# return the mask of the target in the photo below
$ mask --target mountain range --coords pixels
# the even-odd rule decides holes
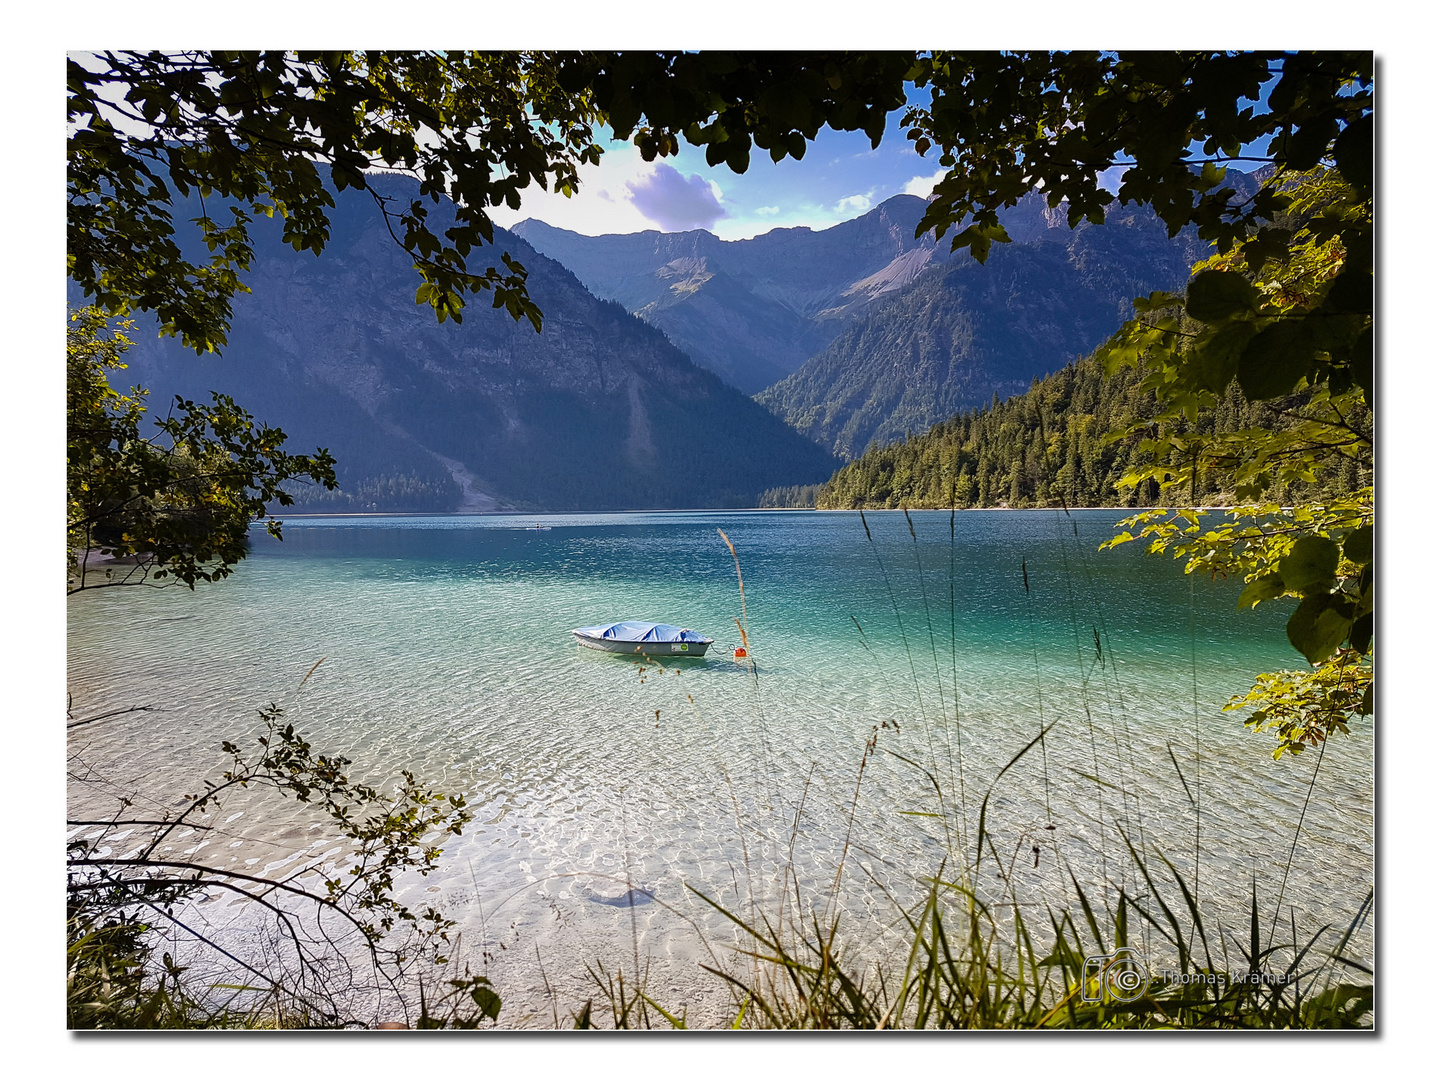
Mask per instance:
[[[789,375],[843,330],[847,318],[877,296],[903,286],[928,264],[937,248],[932,238],[915,238],[915,229],[926,205],[923,199],[901,194],[862,216],[818,232],[807,227],[780,228],[747,240],[724,241],[705,230],[585,236],[527,218],[512,230],[540,251],[565,265],[598,297],[615,301],[661,330],[690,357],[741,390],[753,394]]]
[[[252,294],[235,297],[232,329],[223,356],[196,357],[173,340],[138,332],[121,381],[150,387],[155,410],[174,394],[202,400],[211,390],[230,394],[241,406],[288,433],[287,447],[299,451],[325,445],[339,460],[340,493],[301,490],[299,508],[319,510],[556,510],[752,506],[768,487],[824,481],[839,461],[717,376],[697,366],[658,331],[617,304],[596,298],[567,270],[513,235],[497,230],[495,255],[505,250],[527,267],[530,294],[544,312],[543,333],[489,306],[483,293],[464,309],[462,324],[438,323],[430,307],[414,303],[417,276],[368,196],[336,195],[329,243],[320,258],[296,253],[281,241],[277,223],[262,220],[252,227],[256,258],[246,280]],[[408,200],[415,185],[397,176],[380,180],[387,192]]]
[[[853,458],[870,445],[920,431],[958,411],[1022,392],[1035,377],[1054,371],[1096,347],[1130,317],[1133,297],[1180,286],[1205,251],[1190,233],[1173,238],[1149,209],[1112,207],[1104,224],[1069,228],[1065,207],[1051,208],[1034,193],[1000,216],[1013,242],[995,246],[984,265],[928,235],[914,236],[927,203],[916,196],[897,195],[856,219],[819,231],[802,228],[778,229],[749,240],[723,241],[707,231],[586,236],[527,219],[514,231],[571,269],[594,294],[615,301],[664,332],[688,356],[760,401],[791,425],[842,457]]]
[[[140,334],[124,378],[151,387],[155,402],[221,391],[289,434],[291,448],[329,447],[339,461],[340,492],[301,490],[301,508],[332,511],[577,510],[756,505],[762,491],[824,482],[844,460],[969,409],[1022,392],[1035,380],[1092,351],[1130,316],[1132,297],[1180,286],[1205,251],[1190,234],[1172,238],[1149,210],[1113,207],[1104,224],[1069,228],[1064,212],[1032,194],[1001,216],[1013,243],[994,246],[985,265],[915,232],[926,201],[903,194],[829,229],[788,228],[729,242],[706,231],[585,236],[530,219],[496,234],[494,253],[507,252],[528,268],[530,292],[546,316],[541,334],[475,297],[458,326],[413,303],[417,277],[369,197],[337,194],[329,244],[320,258],[294,253],[264,219],[253,226],[256,254],[223,357],[196,357],[171,340]],[[381,177],[381,191],[408,200],[415,185],[402,177]]]
[[[888,444],[964,411],[1025,392],[1032,381],[1090,353],[1133,315],[1132,298],[1183,286],[1192,265],[1206,254],[1194,237],[1171,238],[1149,211],[1112,211],[1103,225],[1049,229],[1029,241],[994,246],[984,265],[965,255],[934,263],[904,287],[869,304],[828,347],[757,398],[787,422],[844,458],[855,458],[873,444]]]

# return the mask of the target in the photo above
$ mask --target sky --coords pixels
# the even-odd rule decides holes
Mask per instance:
[[[881,145],[873,150],[864,132],[835,132],[825,127],[809,145],[803,159],[774,162],[756,147],[746,174],[736,174],[725,166],[709,167],[702,148],[682,143],[679,154],[647,163],[631,143],[609,140],[601,143],[604,153],[599,164],[582,168],[580,189],[572,198],[534,189],[523,193],[521,210],[492,210],[496,222],[506,228],[529,217],[587,235],[658,230],[669,232],[704,228],[727,240],[748,238],[778,227],[807,226],[819,230],[858,216],[896,194],[906,193],[926,197],[943,171],[932,148],[926,158],[917,154],[899,122],[904,109],[893,112]]]

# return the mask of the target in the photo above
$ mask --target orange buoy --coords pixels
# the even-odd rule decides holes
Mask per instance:
[[[733,656],[737,659],[744,659],[748,657],[748,651],[743,647],[737,647],[734,652]]]

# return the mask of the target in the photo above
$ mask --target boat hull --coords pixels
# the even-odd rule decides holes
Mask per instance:
[[[598,638],[576,633],[575,638],[580,645],[600,651],[628,655],[692,657],[703,657],[712,642],[671,642],[631,641]]]

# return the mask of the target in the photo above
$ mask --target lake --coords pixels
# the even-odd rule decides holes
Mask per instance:
[[[704,897],[751,918],[776,911],[782,892],[840,914],[859,958],[882,962],[902,937],[898,909],[922,895],[925,877],[972,863],[979,808],[988,793],[986,828],[1013,884],[1041,910],[1073,899],[1068,873],[1101,893],[1140,888],[1124,839],[1166,854],[1200,893],[1205,914],[1240,932],[1253,882],[1265,911],[1310,932],[1352,919],[1373,883],[1374,766],[1370,721],[1316,753],[1273,761],[1274,742],[1221,708],[1259,673],[1301,664],[1285,642],[1282,606],[1237,613],[1240,583],[1187,578],[1171,558],[1096,550],[1122,511],[960,511],[922,512],[903,514],[847,512],[709,512],[510,516],[294,518],[281,544],[255,529],[252,554],[228,580],[196,589],[105,589],[69,599],[69,689],[77,718],[139,705],[152,707],[74,730],[71,772],[103,782],[71,785],[71,813],[99,811],[113,794],[140,793],[159,810],[224,767],[220,742],[252,740],[260,707],[274,701],[318,749],[350,756],[355,774],[383,780],[405,769],[469,800],[477,816],[430,876],[402,881],[406,903],[439,905],[463,928],[461,954],[496,982],[505,1026],[548,1026],[596,994],[584,964],[648,966],[651,995],[702,1023],[727,1016],[730,991],[698,965],[736,965],[734,928]],[[180,849],[274,879],[339,851],[328,831],[288,803],[278,815],[241,804],[211,833],[176,841]],[[570,628],[630,618],[677,623],[716,638],[709,657],[656,664],[577,648]],[[192,905],[191,918],[265,949],[247,906],[218,897]],[[733,541],[744,578],[744,610],[754,667],[732,660],[742,610],[734,560],[717,529]],[[972,875],[982,896],[1001,887],[993,859]],[[1370,963],[1374,940],[1367,924],[1350,951]],[[995,781],[1046,724],[1049,734]]]

